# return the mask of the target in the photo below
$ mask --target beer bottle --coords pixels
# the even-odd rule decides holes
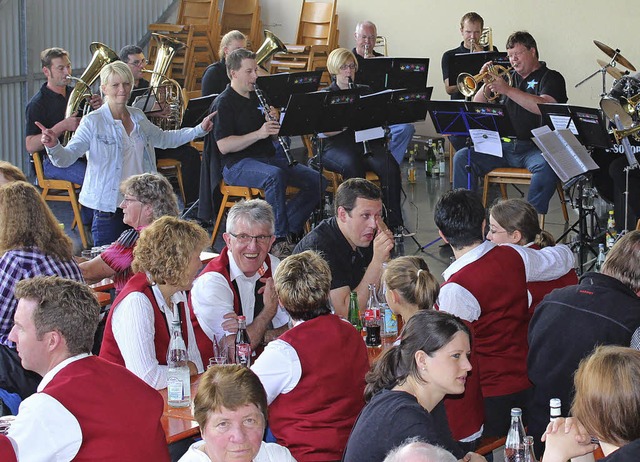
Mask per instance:
[[[360,333],[362,330],[362,324],[359,310],[357,294],[355,291],[352,291],[350,295],[349,309],[348,314],[348,320]]]
[[[251,363],[251,343],[246,328],[246,316],[238,316],[238,330],[235,341],[235,363],[250,367]]]

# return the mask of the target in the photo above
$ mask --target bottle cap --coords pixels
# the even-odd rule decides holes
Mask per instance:
[[[238,321],[243,320],[247,321],[246,320],[246,317],[242,315],[238,316]]]
[[[550,401],[550,407],[556,408],[560,408],[561,406],[561,400],[558,398],[551,398]]]
[[[511,411],[511,416],[514,417],[518,416],[522,416],[522,412],[521,408],[512,408]]]

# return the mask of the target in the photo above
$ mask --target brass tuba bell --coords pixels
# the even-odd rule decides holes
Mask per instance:
[[[270,58],[274,54],[280,52],[287,52],[287,48],[277,36],[268,30],[264,30],[265,39],[256,53],[256,63],[260,66]]]
[[[99,42],[92,42],[90,46],[90,50],[92,54],[92,58],[88,66],[80,77],[66,76],[70,80],[74,80],[76,83],[69,97],[65,112],[65,118],[67,118],[77,111],[82,101],[91,97],[91,92],[90,87],[96,80],[104,66],[119,59],[117,53],[107,46]],[[71,136],[71,132],[65,132],[63,144],[67,144]]]

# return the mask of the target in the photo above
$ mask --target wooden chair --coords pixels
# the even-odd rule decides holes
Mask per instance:
[[[179,160],[168,158],[162,159],[157,159],[156,163],[158,172],[165,176],[170,177],[174,176],[177,180],[183,202],[184,205],[186,202],[186,197],[184,191],[183,179],[182,174],[181,167],[181,163]]]
[[[39,152],[35,152],[31,154],[34,164],[37,180],[39,185],[42,190],[41,195],[45,201],[54,201],[69,202],[73,210],[74,216],[72,227],[73,228],[77,225],[83,247],[88,248],[88,239],[82,221],[80,203],[78,202],[77,193],[81,186],[70,181],[46,179],[44,175],[42,160]]]
[[[222,200],[218,212],[211,239],[211,245],[213,248],[220,226],[221,222],[227,208],[231,208],[236,203],[243,199],[248,200],[260,197],[261,193],[261,189],[242,186],[235,186],[227,185],[223,179],[220,183],[220,191],[222,195]]]
[[[287,44],[288,53],[276,53],[271,61],[271,72],[307,71],[325,68],[328,55],[337,45],[337,27],[336,0],[331,0],[327,2],[304,0],[301,12],[297,35],[295,44]]]
[[[224,2],[220,18],[220,30],[218,40],[218,45],[221,37],[228,32],[233,30],[237,30],[243,33],[247,38],[247,48],[256,51],[262,42],[262,23],[260,19],[260,6],[258,0],[230,0]]]
[[[183,98],[186,109],[188,102],[192,99],[201,97],[201,90],[192,90],[190,91],[183,89]],[[204,138],[200,138],[202,139],[192,140],[190,144],[195,148],[201,153],[203,152],[204,148]]]
[[[487,206],[488,192],[490,184],[495,183],[500,185],[502,198],[508,199],[506,184],[518,184],[527,185],[531,183],[532,174],[529,170],[520,168],[499,168],[493,170],[485,175],[482,200],[485,207]],[[569,221],[564,192],[560,183],[558,182],[557,187],[557,191],[561,204],[563,215],[565,222]],[[540,214],[540,224],[543,229],[545,216]]]

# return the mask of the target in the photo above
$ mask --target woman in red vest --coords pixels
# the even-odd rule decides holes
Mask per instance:
[[[508,199],[499,201],[489,209],[489,228],[487,234],[487,239],[498,244],[512,244],[539,249],[555,245],[555,239],[550,233],[540,228],[537,211],[531,204],[521,199]],[[527,288],[531,296],[531,302],[529,306],[529,315],[532,316],[535,308],[545,295],[554,289],[577,284],[578,278],[575,270],[571,270],[556,280],[541,282],[527,282]]]
[[[447,394],[461,395],[465,390],[466,379],[471,367],[469,356],[471,352],[469,329],[460,319],[448,313],[434,310],[420,310],[411,317],[404,327],[399,344],[386,351],[374,364],[371,372],[367,374],[365,396],[367,404],[359,416],[349,438],[343,460],[345,462],[357,462],[382,461],[389,451],[404,442],[407,438],[418,437],[425,442],[443,447],[459,459],[476,462],[486,460],[476,453],[465,453],[451,437],[444,410],[441,402]]]
[[[100,354],[103,358],[126,367],[152,387],[159,389],[167,387],[167,366],[166,360],[170,337],[170,326],[174,320],[180,320],[182,334],[187,346],[191,375],[204,371],[203,363],[196,341],[196,333],[190,319],[185,291],[189,291],[196,276],[202,267],[199,254],[208,243],[208,237],[205,231],[195,223],[168,216],[155,221],[142,231],[134,252],[133,270],[137,273],[127,283],[114,302],[107,319]]]

